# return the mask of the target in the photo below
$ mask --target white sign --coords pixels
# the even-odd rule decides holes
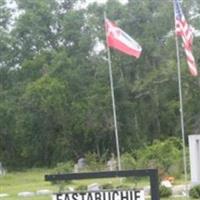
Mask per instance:
[[[82,192],[77,192],[61,193],[57,193],[53,195],[53,200],[145,200],[144,195],[144,190],[117,190],[115,191],[100,191]]]

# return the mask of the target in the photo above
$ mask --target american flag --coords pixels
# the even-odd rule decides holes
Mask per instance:
[[[194,57],[192,53],[192,49],[193,33],[192,28],[187,22],[182,11],[179,0],[174,0],[175,18],[175,31],[177,35],[182,37],[183,43],[183,47],[185,51],[186,56],[188,65],[189,66],[189,70],[192,76],[197,76],[198,74],[197,68]]]

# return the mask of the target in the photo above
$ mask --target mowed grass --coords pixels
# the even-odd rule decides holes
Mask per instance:
[[[0,194],[5,193],[9,194],[9,196],[7,197],[0,197],[0,200],[49,200],[53,198],[49,195],[38,195],[31,197],[19,197],[18,194],[20,192],[24,192],[26,191],[35,193],[40,190],[45,190],[47,189],[52,191],[53,192],[58,192],[60,188],[60,185],[55,185],[51,183],[44,180],[44,175],[47,174],[53,174],[52,170],[46,169],[34,169],[30,170],[21,172],[9,172],[4,176],[0,176]],[[98,182],[100,184],[111,183],[114,185],[119,185],[123,183],[131,187],[134,187],[139,188],[147,184],[148,184],[148,180],[143,180],[133,183],[135,182],[124,182],[124,180],[117,178],[113,178],[109,179],[95,179],[85,180],[75,181],[71,182],[63,188],[72,187],[76,188],[78,186],[83,185],[87,185]],[[176,198],[171,197],[167,198],[163,198],[162,200],[187,200],[190,198]]]
[[[44,175],[51,172],[45,169],[33,169],[33,170],[21,172],[10,172],[8,173],[4,176],[0,176],[0,193],[5,193],[9,194],[9,197],[4,197],[0,198],[0,200],[3,198],[3,200],[18,200],[25,199],[22,197],[18,197],[18,193],[27,191],[30,192],[36,192],[39,190],[47,189],[52,191],[55,192],[58,190],[58,186],[54,185],[53,185],[49,182],[44,181]],[[50,197],[42,196],[38,196],[34,197],[30,197],[27,199],[32,200],[36,200],[34,199],[42,200],[51,199]]]

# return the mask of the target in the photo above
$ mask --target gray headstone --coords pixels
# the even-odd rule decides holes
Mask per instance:
[[[107,164],[108,170],[112,171],[115,170],[116,170],[117,164],[117,162],[112,158],[109,160],[108,160]]]
[[[83,158],[79,158],[81,159],[78,159],[77,165],[79,170],[84,168],[86,165],[86,160]]]
[[[98,183],[95,183],[88,185],[87,190],[90,191],[97,191],[102,189],[100,185]]]

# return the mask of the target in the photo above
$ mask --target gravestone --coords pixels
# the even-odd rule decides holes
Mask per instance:
[[[88,184],[87,189],[89,191],[98,191],[102,189],[102,187],[97,183],[93,183],[89,185]]]
[[[22,192],[18,193],[18,196],[23,197],[32,197],[36,194],[34,192],[30,192],[26,191],[24,192]]]
[[[10,195],[6,193],[0,193],[0,198],[4,199],[2,198],[7,197]]]
[[[85,158],[80,158],[80,160],[79,158],[77,162],[74,166],[74,172],[76,173],[82,171],[86,166],[86,162]]]
[[[50,190],[47,189],[44,189],[36,191],[36,195],[51,195],[53,192]]]
[[[112,155],[111,159],[107,161],[107,167],[109,171],[113,171],[117,169],[117,163],[114,157],[114,155]]]
[[[78,163],[77,163],[79,168],[84,168],[86,165],[86,160],[84,158],[80,158],[79,160],[78,158]]]
[[[1,162],[0,163],[0,176],[6,175],[5,174],[6,170],[4,168]]]

